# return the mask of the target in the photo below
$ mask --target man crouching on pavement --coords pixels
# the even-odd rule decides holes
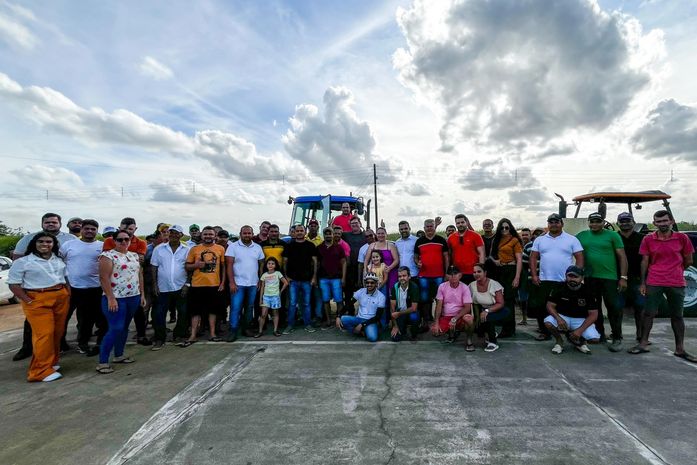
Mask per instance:
[[[377,290],[378,277],[373,273],[368,272],[364,278],[364,288],[360,289],[354,293],[353,297],[358,302],[359,306],[356,316],[344,315],[338,319],[337,324],[339,328],[358,335],[364,334],[368,341],[372,342],[376,342],[378,338],[378,323],[380,318],[386,307],[386,300],[384,294]]]
[[[570,341],[581,353],[590,354],[590,350],[585,342],[596,342],[600,341],[600,335],[594,325],[598,315],[598,304],[596,300],[583,284],[583,269],[573,265],[566,269],[565,281],[566,285],[550,295],[547,304],[547,309],[550,315],[545,318],[544,322],[556,341],[551,353],[560,354],[563,350],[563,342],[560,332],[567,332]]]

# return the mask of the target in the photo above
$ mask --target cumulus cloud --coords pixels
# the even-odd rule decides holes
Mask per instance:
[[[421,196],[430,195],[431,193],[427,187],[423,184],[417,183],[412,184],[407,182],[407,183],[402,190],[403,192],[413,196]]]
[[[491,203],[483,204],[479,202],[471,202],[471,203],[459,200],[453,204],[452,214],[456,215],[461,213],[469,216],[474,215],[485,215],[490,214],[493,209],[495,208],[495,204]]]
[[[679,104],[674,99],[661,101],[649,112],[646,123],[638,129],[631,139],[636,149],[648,156],[666,157],[685,160],[697,164],[697,107]]]
[[[564,134],[567,130],[583,128],[603,129],[624,113],[633,97],[650,81],[651,57],[657,57],[655,47],[662,47],[662,34],[656,30],[644,35],[638,21],[625,14],[603,12],[594,0],[504,2],[485,0],[469,0],[437,2],[418,0],[408,9],[398,8],[397,19],[408,45],[396,52],[392,60],[403,84],[412,90],[421,101],[432,104],[443,120],[440,136],[443,150],[451,150],[459,141],[468,140],[478,143],[514,145],[522,141],[539,144]]]
[[[10,173],[15,177],[15,181],[25,187],[33,187],[41,189],[59,190],[72,189],[78,188],[84,185],[83,181],[79,175],[73,171],[62,167],[50,167],[42,165],[29,165],[19,169],[11,170]]]
[[[399,209],[398,215],[401,217],[406,217],[413,218],[417,217],[421,218],[425,218],[433,214],[433,213],[425,209],[420,209],[410,205],[404,206]]]
[[[509,199],[511,204],[517,206],[552,206],[554,203],[546,190],[542,188],[526,188],[509,192]]]
[[[1,13],[0,14],[0,40],[1,40],[15,47],[30,50],[34,48],[39,42],[36,36],[24,25],[16,19]]]
[[[142,74],[156,80],[167,80],[173,78],[174,74],[171,69],[154,58],[150,56],[145,56],[139,66],[139,69]]]
[[[354,110],[354,97],[351,91],[344,87],[329,87],[325,92],[323,98],[324,107],[322,111],[316,106],[311,104],[303,104],[296,106],[294,115],[289,119],[290,128],[282,138],[286,152],[293,158],[301,161],[312,170],[329,178],[340,179],[346,170],[371,167],[372,163],[379,163],[385,167],[381,171],[380,179],[382,183],[394,182],[395,177],[392,173],[396,171],[387,161],[378,159],[374,153],[376,143],[372,130],[367,122],[359,119]],[[337,175],[327,176],[326,171],[334,171]]]
[[[159,180],[150,184],[153,194],[150,200],[162,202],[168,202],[192,204],[199,204],[213,202],[221,202],[225,200],[224,196],[219,192],[200,183],[196,183],[192,180],[180,179],[172,179],[168,180]]]
[[[535,185],[539,184],[539,182],[532,173],[531,169],[526,167],[514,168],[509,168],[504,160],[495,160],[479,162],[475,162],[470,169],[456,180],[464,190],[477,191],[487,189],[503,189]]]
[[[24,87],[0,72],[0,99],[28,108],[30,116],[40,125],[90,144],[98,143],[115,144],[136,147],[155,152],[165,152],[182,157],[194,157],[208,161],[211,165],[221,170],[221,174],[234,176],[242,179],[279,178],[285,176],[289,179],[306,178],[308,171],[302,164],[281,153],[270,156],[258,155],[255,145],[231,133],[212,130],[199,131],[193,137],[159,124],[150,122],[127,110],[119,109],[109,112],[97,107],[87,109],[78,105],[64,95],[50,88],[33,86]]]

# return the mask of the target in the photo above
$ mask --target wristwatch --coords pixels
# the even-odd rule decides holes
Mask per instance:
[[[489,313],[489,309],[487,307],[486,309],[485,307],[484,312]]]
[[[627,280],[629,278],[626,276],[620,276],[620,280],[621,279]]]

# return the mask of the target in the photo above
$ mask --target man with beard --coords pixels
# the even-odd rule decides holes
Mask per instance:
[[[67,223],[67,227],[70,233],[71,234],[79,238],[81,233],[82,225],[83,220],[81,218],[77,217],[72,217]]]
[[[311,323],[311,301],[312,287],[317,285],[317,270],[318,266],[317,247],[307,240],[305,234],[305,228],[301,225],[297,225],[295,229],[295,237],[287,244],[283,253],[285,275],[290,284],[289,288],[290,298],[287,327],[283,332],[286,336],[294,331],[295,318],[299,302],[299,295],[302,294],[302,314],[305,330],[310,333],[316,332]]]
[[[642,335],[639,344],[628,351],[632,354],[639,354],[649,352],[648,341],[654,318],[664,297],[667,301],[675,343],[674,355],[692,363],[697,363],[697,357],[686,352],[683,345],[684,341],[685,326],[683,318],[683,311],[686,283],[683,271],[693,264],[694,249],[688,236],[672,230],[674,219],[668,210],[660,210],[653,214],[653,223],[658,230],[644,237],[639,250],[642,256],[641,269],[642,280],[640,290],[646,299],[641,328]]]
[[[42,232],[48,233],[55,236],[60,247],[69,241],[78,239],[74,235],[60,231],[61,225],[61,216],[55,213],[45,213],[41,219]],[[31,326],[25,318],[22,347],[18,351],[13,357],[12,361],[17,361],[22,360],[31,356],[33,352]],[[16,260],[26,254],[27,247],[36,233],[32,233],[22,237],[16,245],[11,259]],[[62,344],[61,350],[64,351],[70,348]]]
[[[417,239],[416,236],[412,235],[409,223],[405,220],[403,220],[398,223],[398,228],[400,236],[395,242],[399,257],[400,267],[405,266],[409,269],[410,278],[416,278],[418,274],[418,268],[414,260],[414,251]]]
[[[463,282],[468,285],[474,281],[473,268],[476,263],[485,263],[485,249],[483,240],[481,236],[468,228],[468,222],[467,217],[463,214],[458,214],[455,218],[456,227],[457,231],[448,237],[447,242],[450,255],[450,262],[461,271]]]
[[[358,302],[359,306],[356,316],[344,315],[337,319],[337,324],[340,329],[344,329],[349,333],[357,335],[364,335],[369,342],[376,342],[379,336],[378,323],[386,307],[386,298],[377,288],[378,279],[376,275],[369,272],[364,278],[364,288],[360,289],[354,293],[353,297]]]
[[[609,351],[616,352],[622,351],[622,323],[623,311],[619,303],[619,293],[625,290],[627,286],[627,261],[622,240],[618,233],[604,228],[604,220],[600,212],[592,212],[588,218],[589,229],[579,232],[576,236],[583,248],[584,261],[586,269],[585,284],[593,294],[598,304],[599,311],[595,325],[600,335],[601,342],[606,340],[603,315],[601,304],[605,305],[612,332],[611,336],[612,342],[608,345]],[[619,265],[619,281],[618,278],[618,263]]]
[[[640,292],[641,278],[641,262],[642,258],[639,251],[644,235],[634,231],[635,223],[632,213],[624,212],[618,215],[617,220],[619,227],[619,233],[623,243],[628,265],[627,270],[627,287],[620,295],[619,307],[622,309],[626,307],[632,309],[634,315],[636,330],[636,341],[639,342],[641,338],[641,328],[645,298]]]
[[[585,342],[596,342],[600,341],[600,334],[593,325],[599,314],[599,305],[592,292],[583,283],[583,269],[573,265],[567,268],[565,274],[565,284],[554,290],[551,294],[547,303],[548,316],[544,319],[544,324],[553,336],[556,342],[552,350],[552,354],[561,354],[563,350],[563,341],[560,332],[567,332],[570,341],[580,353],[588,354],[592,353]]]
[[[90,356],[96,356],[99,352],[99,346],[107,330],[107,322],[101,310],[101,304],[102,290],[99,278],[98,259],[102,251],[103,245],[102,241],[96,240],[98,225],[97,221],[92,219],[80,220],[81,227],[80,239],[64,243],[60,248],[60,254],[66,264],[69,284],[71,289],[69,313],[65,323],[66,331],[73,311],[77,310],[78,330],[78,352]],[[97,327],[97,346],[90,347],[89,343],[95,323]],[[62,344],[67,345],[64,334]]]
[[[271,223],[265,220],[260,225],[258,234],[253,236],[252,240],[256,243],[260,244],[268,239],[268,234]]]
[[[215,243],[216,234],[214,229],[210,226],[205,226],[201,232],[201,243],[190,248],[185,265],[186,272],[192,272],[191,285],[187,302],[187,309],[191,317],[191,333],[188,340],[181,343],[179,347],[187,347],[196,342],[201,321],[204,316],[208,315],[211,342],[219,342],[223,340],[216,335],[216,317],[215,308],[217,296],[225,287],[225,250]]]
[[[198,224],[192,224],[189,228],[189,232],[190,240],[186,242],[190,248],[201,243],[202,239],[202,233]],[[215,234],[215,230],[214,231]]]
[[[331,226],[339,226],[342,228],[343,232],[347,232],[351,231],[350,221],[352,218],[351,208],[349,203],[345,202],[341,206],[341,214],[333,219]]]

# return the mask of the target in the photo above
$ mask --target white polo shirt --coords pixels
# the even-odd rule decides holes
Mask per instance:
[[[81,289],[96,288],[100,288],[99,269],[99,257],[103,248],[103,242],[99,241],[85,242],[79,239],[65,242],[60,246],[60,254],[67,266],[67,274],[69,281],[71,287]]]
[[[384,294],[377,289],[370,295],[364,287],[354,293],[354,297],[360,305],[356,316],[360,318],[367,319],[373,318],[376,314],[378,309],[386,307],[386,300]]]
[[[150,265],[157,267],[157,281],[159,292],[173,292],[182,289],[187,280],[187,273],[185,269],[185,265],[190,248],[186,243],[181,243],[174,253],[169,243],[164,243],[157,246],[153,249]]]
[[[53,253],[48,260],[39,257],[32,253],[14,261],[9,271],[7,284],[18,284],[25,289],[40,289],[47,288],[66,283],[66,266],[62,259]]]
[[[566,270],[570,265],[574,264],[573,253],[582,252],[583,248],[578,239],[574,236],[562,231],[560,235],[555,237],[551,236],[547,233],[534,240],[532,251],[540,253],[539,274],[540,281],[549,281],[564,282]]]
[[[241,240],[229,244],[226,251],[225,256],[234,258],[233,271],[235,282],[238,286],[256,286],[259,279],[259,261],[265,258],[263,251],[260,245],[252,241],[249,245],[245,245]]]

